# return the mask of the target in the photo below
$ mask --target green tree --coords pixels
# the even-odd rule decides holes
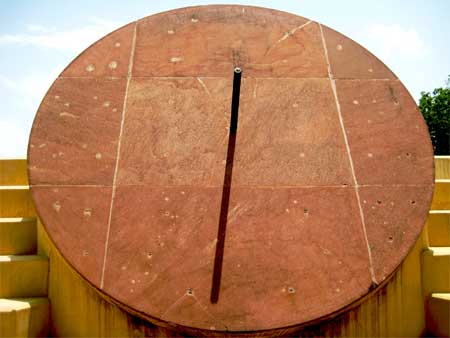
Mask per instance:
[[[419,107],[428,126],[434,150],[435,155],[450,155],[450,75],[445,87],[434,89],[432,93],[428,92],[422,92],[419,103]]]

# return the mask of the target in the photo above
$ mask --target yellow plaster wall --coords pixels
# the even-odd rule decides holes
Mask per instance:
[[[2,158],[0,161],[0,186],[5,185],[28,185],[27,168],[27,164],[26,159],[22,158]]]
[[[450,179],[450,156],[444,156],[446,155],[442,156],[436,156],[434,157],[435,169],[435,178],[438,179]]]
[[[31,217],[35,216],[35,210],[34,206],[28,186],[0,186],[0,217],[4,217],[8,218],[13,217]]]

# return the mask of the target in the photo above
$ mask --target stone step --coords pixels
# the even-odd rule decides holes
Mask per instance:
[[[435,337],[450,337],[450,293],[433,293],[426,299],[426,323],[427,333]]]
[[[450,179],[436,179],[435,182],[435,186],[432,203],[431,208],[431,210],[450,210]]]
[[[450,247],[430,247],[422,252],[422,280],[424,295],[427,296],[433,293],[450,293]]]
[[[427,222],[428,236],[429,242],[429,246],[434,247],[450,247],[450,210],[431,210],[428,217]]]
[[[36,298],[0,299],[0,337],[48,337],[49,331],[49,299],[42,297]]]
[[[28,185],[27,168],[27,163],[25,158],[2,158],[0,161],[0,185]]]
[[[36,218],[23,218],[19,217],[17,218],[0,218],[0,255],[25,255],[36,254],[37,250],[37,229]]]
[[[0,186],[0,217],[4,218],[19,217],[34,217],[36,214],[33,201],[32,202],[29,186],[25,185],[20,185],[14,186],[10,185],[8,186]]]
[[[47,287],[49,263],[47,257],[36,255],[13,255],[5,256],[0,256],[0,298],[11,298],[38,297],[47,296]]]
[[[435,178],[438,179],[450,179],[450,156],[436,156],[434,157],[435,167]]]

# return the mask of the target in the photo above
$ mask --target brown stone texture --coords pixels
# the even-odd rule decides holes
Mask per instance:
[[[223,180],[224,165],[221,160],[226,157],[228,136],[230,100],[232,88],[232,78],[135,78],[130,85],[127,103],[127,113],[123,135],[118,173],[118,184],[181,185],[220,185]]]
[[[31,134],[28,155],[29,165],[30,185],[49,184],[77,184],[81,185],[94,184],[111,185],[115,167],[117,148],[126,83],[125,79],[64,78],[63,78],[59,78],[55,82],[42,102],[34,122]]]
[[[78,56],[61,74],[62,77],[126,77],[128,72],[133,35],[136,24],[131,23],[109,34],[97,42]]]
[[[354,41],[336,31],[325,26],[322,26],[323,31],[332,74],[334,78],[339,79],[396,79],[396,75],[377,58],[367,50]]]
[[[319,317],[325,312],[331,313],[359,298],[369,289],[371,282],[367,249],[365,245],[360,219],[353,217],[358,211],[354,190],[349,187],[337,187],[330,188],[316,187],[314,188],[235,188],[232,192],[230,204],[223,272],[222,290],[219,306],[213,306],[211,310],[214,316],[220,318],[235,318],[233,326],[236,330],[249,331],[294,325],[299,322],[306,322]],[[241,299],[240,305],[236,307],[236,299]]]
[[[104,291],[126,304],[133,304],[133,307],[154,317],[172,321],[177,302],[192,289],[197,294],[198,290],[209,291],[214,257],[221,192],[220,188],[173,187],[158,188],[146,186],[120,186],[116,191],[108,250]],[[208,320],[202,312],[198,319],[205,322]],[[182,324],[188,325],[191,317],[187,316]],[[133,224],[132,231],[123,224]],[[206,302],[210,302],[208,293]],[[199,322],[195,325],[205,326]],[[215,324],[211,322],[207,327]]]
[[[200,7],[195,7],[163,13],[140,20],[137,27],[135,63],[132,75],[141,76],[215,76],[228,77],[233,66],[245,68],[246,76],[269,77],[327,77],[327,68],[318,23],[309,23],[307,19],[289,14],[265,9],[241,6],[211,6],[206,10]],[[298,62],[299,57],[303,62]]]
[[[137,310],[168,321],[181,320],[180,324],[203,328],[229,326],[233,317],[233,330],[247,330],[269,329],[275,326],[287,326],[313,319],[325,310],[332,312],[359,298],[371,285],[368,256],[359,219],[354,217],[358,210],[354,190],[349,187],[319,188],[237,188],[233,189],[230,205],[220,305],[212,305],[209,301],[220,201],[220,188],[139,187],[127,186],[117,188],[107,258],[108,262],[105,278],[105,292],[125,303],[132,302]],[[133,232],[123,228],[123,223],[133,224]],[[244,300],[250,297],[252,301],[242,301],[236,307],[236,299]],[[338,222],[342,225],[337,230],[334,222]],[[274,313],[273,308],[281,309]]]
[[[236,152],[235,171],[232,182],[237,185],[291,186],[348,185],[352,183],[349,161],[333,93],[328,79],[274,79],[244,78],[242,86]]]
[[[28,166],[31,191],[41,219],[60,252],[81,275],[109,297],[153,322],[198,330],[207,336],[211,331],[243,333],[268,332],[281,335],[283,329],[301,326],[330,316],[351,306],[394,272],[412,247],[425,221],[433,188],[433,154],[427,128],[411,96],[391,71],[365,49],[345,36],[308,19],[277,11],[255,7],[226,5],[183,8],[151,16],[130,24],[106,36],[78,56],[56,80],[42,102],[34,122],[29,145]],[[233,69],[238,65],[242,70],[239,114],[230,190],[223,187],[229,142]],[[213,287],[219,285],[218,301],[211,300]],[[230,200],[224,212],[222,197],[230,191]],[[218,265],[222,275],[212,281]]]
[[[101,272],[103,264],[104,248],[101,244],[105,242],[106,238],[111,196],[112,191],[111,187],[99,187],[77,186],[66,187],[65,186],[35,186],[32,190],[33,199],[39,202],[39,216],[45,223],[47,231],[59,250],[64,253],[65,257],[78,272],[97,287],[100,287]]]
[[[381,282],[396,268],[407,254],[413,245],[425,222],[429,207],[427,203],[431,198],[433,188],[428,185],[426,186],[372,186],[360,188],[362,206],[365,218],[367,233],[373,259],[373,264],[377,280]]]
[[[337,80],[337,91],[352,157],[354,163],[356,176],[358,183],[363,185],[372,184],[403,184],[407,185],[416,184],[433,185],[433,166],[432,147],[426,125],[414,101],[404,87],[399,81],[347,80]]]

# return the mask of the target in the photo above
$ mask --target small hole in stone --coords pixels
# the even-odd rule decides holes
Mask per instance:
[[[410,157],[411,155],[408,151],[406,154],[407,157]]]
[[[382,201],[381,200],[377,200],[377,204],[382,204]]]
[[[152,258],[152,253],[147,253],[147,258],[150,258],[148,259]]]
[[[411,200],[410,203],[412,205],[414,205],[416,202],[413,200]]]
[[[288,290],[288,292],[292,294],[295,293],[295,288],[291,287],[289,287]]]
[[[305,208],[304,210],[304,214],[305,216],[309,215],[309,210]]]
[[[392,242],[393,240],[393,236],[389,236],[388,238],[389,242]]]
[[[187,294],[189,295],[193,295],[193,290],[194,289],[190,288],[187,290]]]

